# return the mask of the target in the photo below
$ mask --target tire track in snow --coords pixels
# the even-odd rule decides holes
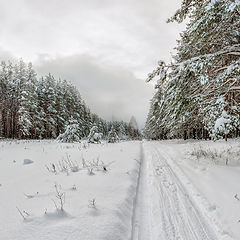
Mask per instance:
[[[144,156],[143,149],[143,145],[141,142],[140,151],[140,166],[138,180],[136,194],[134,207],[133,211],[132,226],[132,231],[131,240],[151,240],[151,219],[149,213],[149,204],[150,204],[147,186],[147,173],[146,162]]]
[[[160,176],[156,174],[157,189],[159,193],[159,199],[160,203],[159,207],[163,210],[166,216],[164,220],[165,221],[164,225],[168,226],[162,229],[165,234],[165,239],[200,240],[213,240],[218,239],[214,232],[205,220],[189,196],[187,191],[164,157],[155,146],[152,150],[152,162],[154,169],[162,168],[162,173]]]
[[[154,144],[148,144],[146,148],[146,158],[144,158],[144,153],[145,147],[142,146],[141,155],[142,156],[140,169],[134,214],[133,219],[132,240],[140,240],[142,239],[149,240],[215,240],[219,239],[213,227],[209,225],[209,223],[192,200],[183,184],[169,164],[167,160]]]

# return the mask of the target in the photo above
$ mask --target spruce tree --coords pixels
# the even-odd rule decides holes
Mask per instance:
[[[107,138],[108,143],[114,143],[118,141],[119,139],[115,130],[113,126],[112,126],[110,131],[108,135],[108,140]]]

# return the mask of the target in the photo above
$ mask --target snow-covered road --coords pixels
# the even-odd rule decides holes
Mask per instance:
[[[177,166],[171,159],[167,157],[166,150],[162,145],[147,142],[143,144],[141,169],[135,210],[132,240],[142,240],[144,239],[155,240],[159,239],[164,240],[215,240],[224,238],[219,232],[216,226],[205,216],[203,214],[196,203],[189,194],[188,189],[183,183],[181,178],[176,173]]]

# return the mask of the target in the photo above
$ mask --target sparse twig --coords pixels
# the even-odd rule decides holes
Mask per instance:
[[[16,205],[16,207],[19,213],[25,221],[26,219],[26,218],[23,213],[24,213],[28,216],[30,215],[25,211],[22,212]]]
[[[96,209],[96,201],[94,197],[93,199],[89,200],[89,205],[88,206],[89,208],[93,208]]]
[[[65,192],[61,192],[59,188],[61,188],[60,184],[59,187],[56,183],[54,186],[56,191],[56,197],[58,200],[59,201],[59,205],[60,207],[57,206],[56,202],[52,199],[52,202],[53,200],[55,206],[57,210],[60,208],[61,211],[65,210],[63,208],[63,207],[65,203]]]
[[[240,197],[239,199],[238,194],[235,194],[234,198],[238,200],[239,201],[240,201]]]

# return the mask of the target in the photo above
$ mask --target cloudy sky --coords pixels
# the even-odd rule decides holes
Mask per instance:
[[[45,1],[35,0],[0,0],[0,57],[2,61],[11,58],[22,58],[33,63],[39,75],[44,75],[50,72],[57,78],[67,79],[77,86],[83,98],[93,111],[106,119],[116,118],[129,121],[131,115],[135,115],[140,126],[143,126],[148,111],[149,101],[153,93],[153,86],[145,83],[146,75],[153,70],[158,60],[163,59],[169,62],[180,31],[185,27],[175,23],[167,24],[166,20],[180,7],[181,0],[60,0],[49,0]]]

